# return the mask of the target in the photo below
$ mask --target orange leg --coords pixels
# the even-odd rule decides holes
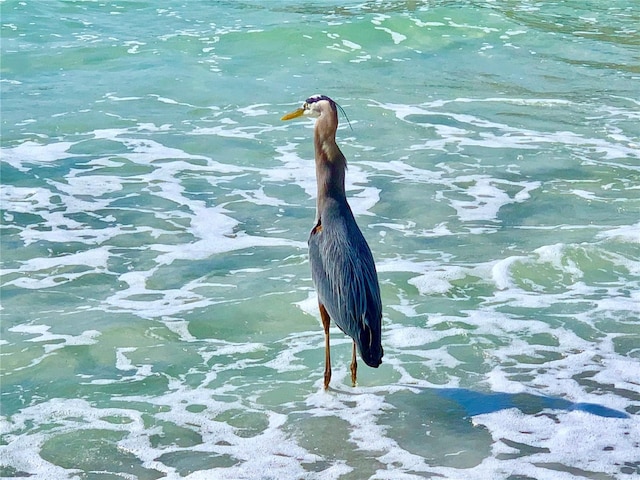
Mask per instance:
[[[330,317],[324,306],[321,304],[319,304],[319,308],[321,316],[323,326],[325,334],[325,360],[324,383],[324,390],[328,389],[331,378],[331,369],[330,348],[329,333],[330,321]]]
[[[357,369],[356,350],[356,346],[355,342],[353,343],[352,360],[350,368],[351,372],[352,386],[356,387],[357,383]]]

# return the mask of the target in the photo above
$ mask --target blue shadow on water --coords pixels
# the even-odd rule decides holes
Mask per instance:
[[[527,414],[539,413],[544,409],[551,409],[571,411],[581,411],[602,417],[613,418],[631,418],[627,413],[592,403],[576,403],[563,399],[524,393],[513,394],[509,393],[492,392],[486,393],[461,388],[437,389],[438,396],[457,402],[463,408],[468,416],[484,414],[512,408],[517,408]]]

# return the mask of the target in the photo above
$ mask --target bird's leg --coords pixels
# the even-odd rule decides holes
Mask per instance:
[[[330,321],[330,317],[324,306],[321,304],[319,304],[319,308],[320,312],[325,335],[325,360],[324,383],[324,390],[328,389],[331,378],[331,370],[330,347],[329,335]]]
[[[355,387],[357,383],[357,370],[356,349],[356,344],[354,341],[353,345],[352,358],[351,366],[350,367],[352,383],[352,386]]]

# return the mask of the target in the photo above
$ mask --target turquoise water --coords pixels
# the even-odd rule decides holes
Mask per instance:
[[[1,476],[46,479],[365,479],[631,479],[640,477],[640,94],[640,7],[636,1],[497,2],[347,1],[6,1],[0,2],[2,31],[2,146]],[[383,364],[376,370],[360,366],[358,387],[350,387],[350,342],[337,328],[332,330],[333,382],[329,392],[322,391],[323,338],[305,244],[316,212],[311,120],[283,123],[278,119],[316,92],[330,95],[348,112],[352,130],[343,119],[337,140],[349,162],[348,198],[377,261],[383,302]]]

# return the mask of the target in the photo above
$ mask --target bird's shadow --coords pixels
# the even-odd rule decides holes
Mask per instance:
[[[418,405],[433,405],[433,399],[429,400],[430,396],[452,401],[464,410],[464,414],[469,417],[483,414],[487,414],[507,409],[516,408],[526,414],[538,414],[547,409],[553,410],[580,411],[607,418],[630,418],[630,415],[625,412],[609,408],[598,404],[582,402],[572,402],[562,398],[526,393],[483,392],[462,388],[440,388],[442,389],[405,384],[406,389],[397,391],[389,395],[393,396],[418,395],[422,397],[415,402]],[[330,388],[329,390],[342,394],[358,394],[340,389]]]
[[[526,414],[540,414],[544,409],[573,411],[581,411],[602,417],[613,418],[630,418],[627,413],[597,404],[580,402],[576,403],[561,398],[523,393],[480,392],[462,388],[435,389],[436,394],[443,398],[455,401],[465,410],[466,415],[471,416],[490,413],[506,409],[516,408]]]

